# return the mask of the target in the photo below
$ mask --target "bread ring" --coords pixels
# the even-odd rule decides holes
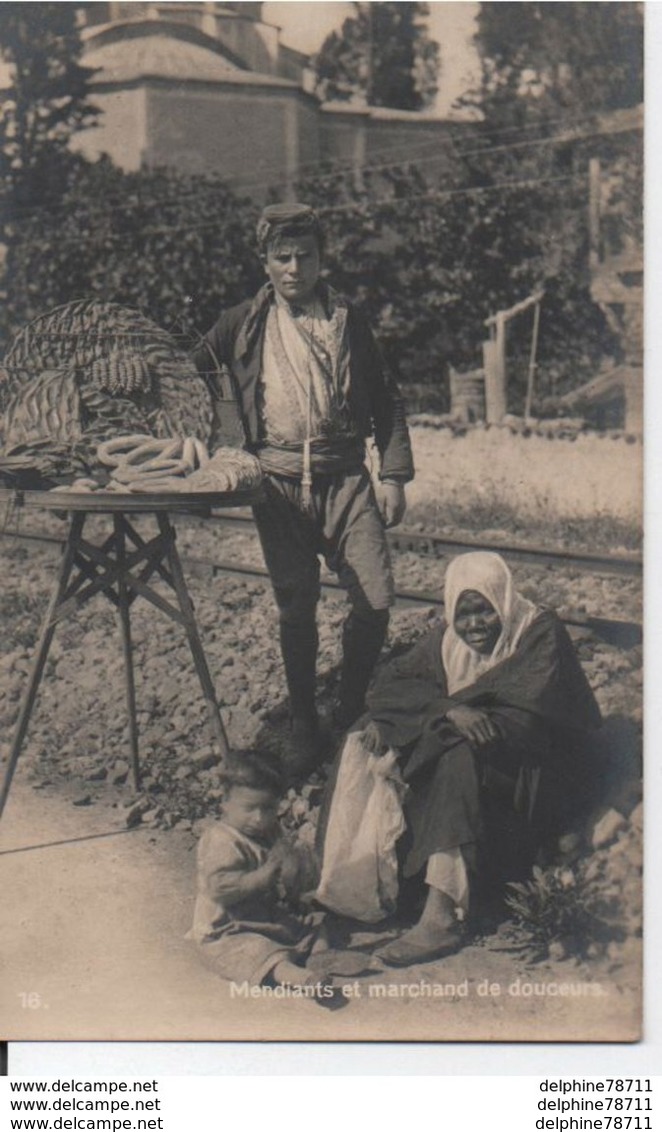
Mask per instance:
[[[139,467],[145,460],[153,458],[175,458],[181,456],[182,442],[180,438],[166,439],[153,438],[131,449],[125,456],[121,463],[134,467]]]
[[[183,441],[182,454],[182,459],[189,467],[192,473],[196,468],[196,450],[194,438],[188,437]]]
[[[127,454],[137,447],[144,445],[148,437],[144,434],[134,434],[123,436],[115,437],[100,444],[97,448],[97,457],[100,462],[111,467],[115,466],[122,462]]]
[[[114,477],[119,483],[129,484],[143,480],[149,481],[167,476],[184,476],[189,467],[180,459],[162,459],[153,461],[153,466],[148,469],[141,467],[137,468],[130,465],[121,465],[115,469]]]
[[[191,437],[195,448],[197,459],[197,464],[199,468],[204,467],[208,462],[210,458],[207,446],[204,442],[196,437]]]
[[[161,472],[165,471],[169,473],[178,474],[185,474],[190,470],[190,466],[182,457],[174,456],[159,456],[144,461],[137,465],[124,463],[119,466],[137,476],[156,471]]]

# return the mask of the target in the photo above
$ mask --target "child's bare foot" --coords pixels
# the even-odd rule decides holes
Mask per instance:
[[[322,922],[319,926],[314,944],[313,945],[310,952],[311,956],[328,951],[330,947],[330,941],[327,922]]]
[[[302,990],[304,995],[319,1005],[331,1009],[339,1009],[349,1001],[342,993],[342,984],[337,982],[330,974],[318,974],[313,971],[309,971],[289,961],[285,960],[276,965],[271,973],[273,980],[279,984]]]
[[[338,981],[331,975],[320,976],[311,971],[304,985],[315,988],[313,999],[317,1005],[332,1010],[342,1009],[348,1004],[349,998],[342,993],[342,982]]]

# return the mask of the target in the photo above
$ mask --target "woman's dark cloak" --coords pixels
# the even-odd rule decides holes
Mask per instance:
[[[441,655],[444,623],[433,628],[407,654],[388,664],[368,699],[369,714],[387,744],[401,752],[402,775],[409,786],[406,809],[411,841],[404,868],[405,876],[417,873],[432,853],[483,841],[485,834],[485,801],[492,800],[521,817],[539,836],[561,827],[580,803],[591,772],[593,745],[588,734],[601,726],[600,712],[567,632],[555,613],[543,610],[524,633],[515,653],[484,673],[475,683],[449,696]],[[479,749],[471,747],[446,718],[447,711],[461,703],[486,709],[500,729],[502,740]]]

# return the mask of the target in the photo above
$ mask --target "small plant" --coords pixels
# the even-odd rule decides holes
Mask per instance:
[[[623,939],[626,933],[622,904],[622,892],[604,884],[604,877],[587,874],[586,865],[581,865],[576,871],[566,866],[546,868],[534,867],[531,881],[509,883],[505,901],[517,921],[529,935],[535,958],[594,957],[602,952],[611,941]]]

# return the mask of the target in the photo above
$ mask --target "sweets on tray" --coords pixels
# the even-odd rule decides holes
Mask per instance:
[[[137,311],[112,303],[90,300],[70,303],[39,316],[17,334],[0,369],[0,479],[13,485],[50,487],[82,479],[93,479],[103,470],[96,455],[103,442],[125,435],[161,439],[196,438],[205,445],[211,442],[213,418],[212,397],[206,382],[179,340]]]
[[[79,477],[67,488],[53,489],[85,492],[102,490],[124,493],[229,493],[254,489],[260,485],[262,476],[259,460],[240,449],[221,447],[210,457],[205,443],[196,437],[178,438],[147,438],[139,433],[113,438],[102,443],[97,450],[98,462],[108,470],[108,480],[104,483],[89,477]]]

